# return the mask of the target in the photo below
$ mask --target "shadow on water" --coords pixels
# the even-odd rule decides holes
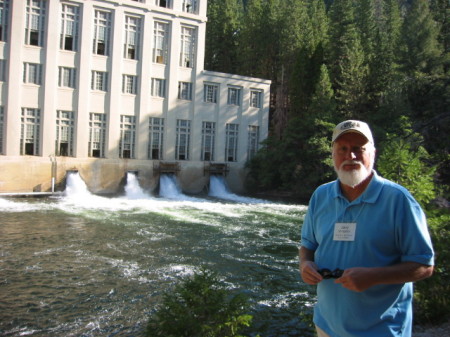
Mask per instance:
[[[136,188],[127,190],[125,197],[107,198],[92,195],[80,185],[84,182],[75,179],[75,185],[62,197],[43,199],[0,199],[0,263],[2,267],[0,302],[0,336],[141,336],[149,316],[161,299],[161,295],[184,277],[191,275],[203,265],[219,273],[232,291],[247,293],[251,301],[254,321],[248,336],[305,336],[299,313],[310,305],[315,297],[300,280],[298,272],[297,249],[305,206],[263,202],[247,203],[220,199],[210,200],[183,196],[171,199],[151,196]]]

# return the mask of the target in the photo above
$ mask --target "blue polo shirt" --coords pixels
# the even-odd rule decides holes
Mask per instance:
[[[362,195],[351,203],[343,196],[338,180],[321,186],[313,193],[302,229],[302,246],[315,252],[315,262],[319,268],[344,269],[355,267],[377,267],[388,266],[407,261],[430,265],[434,263],[434,255],[424,213],[419,205],[405,188],[378,176],[374,170],[373,178]],[[314,323],[331,336],[340,337],[369,336],[374,337],[395,336],[410,337],[412,327],[412,300],[413,292],[412,283],[389,285],[378,285],[361,292],[354,292],[334,283],[334,279],[320,281],[317,287],[318,300],[314,312]],[[339,236],[336,228],[336,224],[351,224],[350,235]]]

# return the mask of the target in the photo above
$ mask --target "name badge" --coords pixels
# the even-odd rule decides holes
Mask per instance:
[[[355,241],[356,223],[335,223],[334,235],[333,240],[336,241]]]

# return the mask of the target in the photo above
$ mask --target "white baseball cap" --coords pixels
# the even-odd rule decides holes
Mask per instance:
[[[333,132],[332,137],[332,143],[340,136],[345,133],[353,132],[358,133],[364,136],[370,143],[374,144],[372,133],[367,123],[361,121],[355,120],[348,120],[340,123],[336,126]]]

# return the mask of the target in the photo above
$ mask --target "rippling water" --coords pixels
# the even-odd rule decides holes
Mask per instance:
[[[297,248],[300,237],[300,227],[305,211],[305,206],[277,204],[251,199],[228,201],[187,197],[180,200],[152,198],[107,198],[82,193],[77,195],[42,199],[0,199],[0,336],[142,336],[149,316],[161,300],[161,294],[203,265],[217,272],[233,291],[244,292],[250,297],[254,322],[248,335],[275,336],[306,336],[298,313],[313,300],[312,289],[301,282],[298,271]]]

